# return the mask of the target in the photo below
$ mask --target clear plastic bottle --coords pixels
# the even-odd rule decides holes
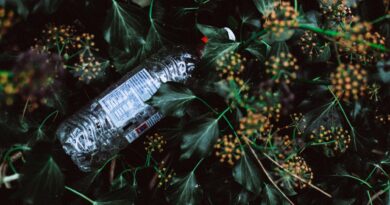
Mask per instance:
[[[191,75],[198,60],[196,56],[184,47],[177,46],[169,49],[163,49],[127,74],[118,82],[111,86],[98,97],[78,112],[62,123],[57,130],[56,135],[62,144],[65,151],[72,159],[81,170],[86,172],[99,168],[104,162],[129,144],[158,122],[163,116],[151,106],[145,103],[149,99],[156,93],[161,84],[169,81],[178,82],[185,82]]]

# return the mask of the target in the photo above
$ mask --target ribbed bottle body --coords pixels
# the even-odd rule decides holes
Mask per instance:
[[[136,139],[159,121],[163,116],[151,106],[146,103],[157,91],[163,82],[180,82],[184,83],[190,76],[196,65],[197,57],[187,49],[179,46],[167,49],[163,49],[127,74],[78,112],[73,115],[62,123],[57,130],[57,136],[62,144],[65,151],[82,171],[90,171],[100,167],[103,163],[130,143]]]

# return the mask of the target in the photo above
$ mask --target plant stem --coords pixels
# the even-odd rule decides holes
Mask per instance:
[[[372,21],[371,24],[376,24],[388,19],[390,19],[390,14],[389,14],[382,16]]]
[[[251,42],[255,40],[259,37],[262,36],[268,32],[268,31],[264,29],[265,30],[262,30],[259,32],[252,34],[251,37],[239,45],[238,48],[239,49],[247,47],[250,43],[253,43]]]
[[[199,97],[196,97],[196,99],[200,101],[207,107],[215,114],[217,114],[219,113],[206,102],[206,101]]]
[[[373,205],[371,197],[369,190],[366,191],[366,192],[368,196],[368,203],[371,205]]]
[[[41,129],[49,118],[53,115],[55,114],[57,117],[57,114],[60,112],[57,110],[53,112],[48,115],[42,122],[39,126],[38,129]]]
[[[252,154],[255,158],[261,168],[265,174],[268,179],[272,184],[281,194],[290,204],[294,205],[294,204],[278,186],[272,178],[268,172],[265,168],[265,167],[262,163],[260,159],[259,159],[257,155],[249,143],[249,140],[246,138],[244,138],[244,141],[247,145]]]
[[[297,13],[298,11],[298,0],[294,0],[294,8]]]
[[[339,107],[351,130],[353,138],[354,143],[354,147],[356,151],[357,149],[356,140],[355,129],[352,125],[349,119],[338,98],[334,93],[328,85],[328,90],[330,91]]]
[[[373,188],[372,185],[371,185],[366,181],[354,176],[350,175],[346,175],[348,174],[344,175],[332,175],[334,176],[341,177],[345,177],[349,178],[354,179],[365,185],[369,188],[371,189]]]
[[[311,183],[307,182],[306,180],[295,174],[290,172],[290,171],[286,169],[274,160],[268,155],[265,153],[263,153],[264,155],[265,156],[274,164],[285,171],[291,175],[304,183],[308,184],[308,185],[321,193],[330,198],[332,198],[332,195],[331,195],[323,190],[316,186]]]
[[[230,107],[229,106],[220,114],[219,115],[217,119],[218,122],[222,116],[223,118],[228,110],[229,111],[230,111]]]
[[[193,169],[192,172],[195,172],[196,170],[204,159],[203,157],[202,159],[200,159]]]
[[[314,32],[326,35],[332,37],[336,37],[340,36],[347,39],[349,38],[344,35],[340,35],[340,33],[336,31],[331,30],[327,30],[323,29],[307,24],[300,24],[297,28],[309,30]],[[382,45],[368,42],[362,41],[357,42],[360,43],[364,43],[371,47],[379,50],[383,52],[389,52],[389,49]]]
[[[65,186],[65,189],[75,194],[89,202],[89,203],[94,204],[95,204],[95,201],[94,201],[90,198],[74,189],[68,186]]]

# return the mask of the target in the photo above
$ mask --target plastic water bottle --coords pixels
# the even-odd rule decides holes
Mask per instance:
[[[78,112],[62,123],[59,127],[56,134],[62,144],[65,151],[72,159],[77,166],[83,171],[87,172],[98,168],[107,160],[136,139],[159,121],[163,116],[151,106],[145,103],[149,99],[154,95],[162,84],[169,81],[178,82],[185,82],[190,76],[195,67],[198,60],[197,56],[183,47],[178,46],[168,49],[163,49],[127,74],[115,84],[111,86],[99,96]]]

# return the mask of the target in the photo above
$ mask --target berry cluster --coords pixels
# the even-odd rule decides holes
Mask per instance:
[[[380,59],[385,59],[385,53],[377,52],[377,50],[371,47],[373,45],[386,46],[386,39],[377,32],[372,32],[372,24],[365,22],[359,22],[358,18],[354,18],[353,23],[345,25],[339,27],[339,35],[337,39],[337,42],[339,46],[339,51],[341,55],[348,60],[354,62],[362,64],[371,64],[375,62]]]
[[[0,98],[2,103],[3,101],[6,106],[10,106],[14,104],[14,97],[17,92],[17,90],[16,86],[12,81],[12,73],[8,72],[0,72]]]
[[[320,7],[322,11],[323,16],[330,22],[338,23],[347,22],[352,18],[352,12],[351,8],[347,6],[346,1],[347,0],[320,0]]]
[[[323,144],[326,152],[329,154],[333,155],[333,152],[337,152],[341,153],[345,152],[348,148],[350,143],[351,143],[351,137],[348,131],[349,130],[345,130],[341,127],[334,127],[327,129],[325,126],[321,125],[318,130],[314,130],[310,136],[309,137],[312,142],[316,144]],[[332,149],[330,150],[326,149],[328,148]]]
[[[294,186],[295,188],[302,189],[307,187],[307,184],[311,184],[313,179],[313,173],[311,168],[306,162],[304,158],[300,156],[293,156],[283,163],[282,166],[285,169],[279,171],[284,172],[289,172],[290,174],[280,174],[282,177],[282,181],[281,185],[282,187],[286,187],[290,185],[290,184]],[[305,180],[305,182],[291,175],[292,174],[297,176]]]
[[[300,38],[298,44],[303,54],[307,55],[310,58],[315,58],[320,56],[324,53],[325,49],[328,45],[328,43],[323,43],[322,45],[319,37],[318,34],[311,31],[305,31],[301,37]]]
[[[226,98],[228,101],[228,103],[232,105],[232,107],[240,106],[244,106],[246,101],[248,97],[248,93],[250,88],[247,83],[243,80],[242,76],[245,69],[244,63],[246,62],[246,59],[239,54],[234,52],[228,52],[218,59],[216,61],[216,69],[219,75],[224,81],[227,85],[229,91]]]
[[[292,125],[291,126],[296,129],[298,135],[302,135],[304,131],[307,127],[307,121],[305,117],[304,117],[302,113],[293,113],[290,117],[292,121]]]
[[[54,26],[56,25],[48,25],[47,28],[42,31],[42,36],[34,41],[37,41],[33,48],[42,52],[55,53],[61,56],[65,62],[66,66],[74,76],[85,83],[89,83],[93,80],[103,77],[105,69],[109,66],[109,61],[100,59],[96,54],[99,50],[96,46],[94,41],[95,35],[87,33],[78,34],[76,29],[72,26],[66,25]]]
[[[11,10],[8,11],[4,8],[0,6],[0,40],[4,34],[5,35],[8,30],[12,25],[14,21],[14,12]]]
[[[375,118],[376,121],[381,124],[386,125],[390,123],[390,114],[379,114],[381,115],[376,115]]]
[[[58,92],[63,83],[59,80],[63,75],[63,65],[60,57],[54,54],[40,53],[35,50],[30,50],[18,56],[15,66],[12,71],[13,75],[13,81],[15,88],[14,92],[17,92],[28,105],[29,111],[33,111],[39,107],[40,105],[53,106],[55,98],[54,94]]]
[[[293,28],[298,26],[298,22],[297,17],[298,19],[299,14],[290,3],[291,2],[284,1],[280,2],[275,2],[274,9],[268,17],[264,16],[265,19],[264,28],[270,30],[276,37],[281,36],[284,32],[290,28]]]
[[[335,94],[343,100],[348,101],[353,100],[357,100],[361,97],[366,95],[367,85],[367,71],[362,68],[359,64],[340,64],[337,68],[336,72],[330,74],[332,87],[335,92]]]
[[[272,55],[265,63],[266,69],[266,73],[271,75],[273,80],[277,83],[284,82],[287,84],[291,84],[291,80],[297,79],[297,75],[296,71],[300,69],[297,63],[297,59],[290,53],[288,53],[282,52],[277,55]]]
[[[239,136],[243,138],[254,139],[268,136],[270,133],[272,129],[272,125],[268,117],[260,113],[253,113],[252,111],[248,111],[247,115],[244,117],[240,119],[240,121],[239,128],[237,132]]]
[[[172,179],[176,174],[172,169],[168,169],[165,165],[165,163],[163,160],[160,164],[160,168],[159,168],[156,170],[158,175],[157,174],[158,179],[158,183],[157,187],[159,188],[166,189],[171,185],[172,181]]]
[[[240,146],[240,142],[238,138],[233,136],[234,135],[230,134],[228,135],[224,135],[221,140],[221,138],[218,139],[216,144],[214,145],[215,151],[215,155],[220,159],[218,160],[222,163],[226,162],[230,165],[233,166],[237,160],[238,161],[241,157],[242,153]]]
[[[294,153],[294,147],[295,145],[293,140],[287,135],[280,135],[277,134],[273,135],[269,135],[268,137],[264,137],[260,138],[260,140],[264,146],[265,147],[265,151],[269,154],[274,155],[278,160],[279,161],[283,161],[289,157],[290,155]]]
[[[248,111],[250,110],[254,112],[261,113],[265,116],[266,116],[271,120],[277,122],[278,122],[281,116],[281,113],[282,105],[280,101],[280,93],[277,91],[272,91],[272,89],[268,88],[256,88],[248,99],[247,109]]]
[[[65,25],[55,26],[57,25],[46,25],[46,29],[42,30],[40,38],[35,39],[36,44],[32,47],[41,52],[56,53],[60,55],[64,54],[65,58],[69,55],[69,53],[73,52],[76,47],[74,40],[76,35],[76,31],[73,26]]]
[[[156,151],[162,153],[164,149],[164,147],[167,143],[167,142],[163,136],[157,133],[152,134],[154,135],[150,135],[146,136],[146,141],[144,141],[145,149],[148,153],[152,153]]]

